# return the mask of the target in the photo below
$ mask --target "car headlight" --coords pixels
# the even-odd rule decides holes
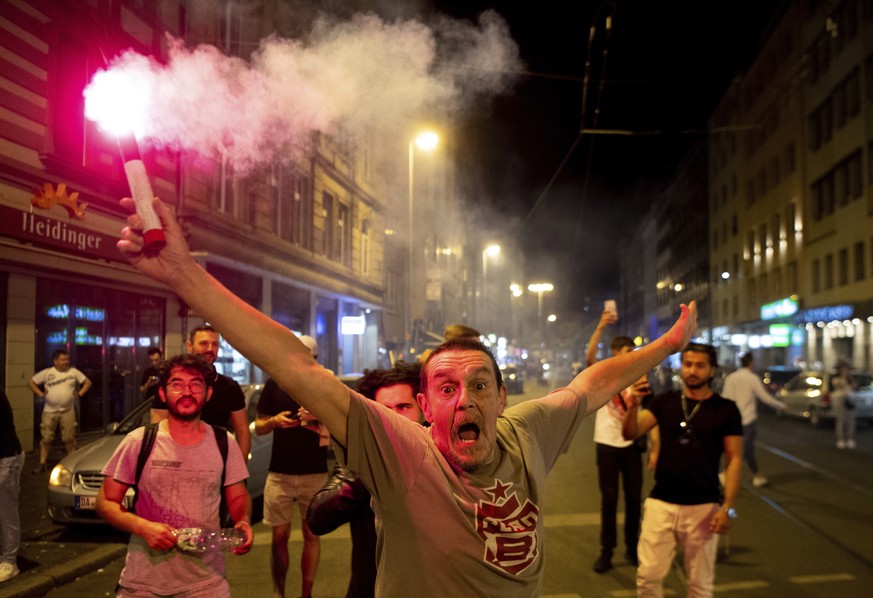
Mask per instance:
[[[49,477],[49,486],[65,487],[70,488],[71,486],[73,476],[71,471],[70,471],[60,463],[53,468]]]

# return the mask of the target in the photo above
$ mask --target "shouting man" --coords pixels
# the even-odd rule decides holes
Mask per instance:
[[[418,401],[431,427],[425,428],[352,391],[315,361],[306,347],[287,329],[231,293],[194,262],[175,216],[157,199],[153,204],[163,223],[168,243],[158,254],[143,252],[142,220],[132,214],[118,245],[138,270],[170,286],[184,301],[220,329],[230,343],[267,373],[330,430],[338,446],[338,459],[359,475],[372,496],[379,524],[376,596],[539,596],[543,577],[543,527],[541,507],[546,474],[570,444],[581,421],[632,382],[687,343],[696,325],[696,304],[681,307],[681,316],[667,334],[635,352],[606,359],[583,371],[566,386],[545,397],[506,408],[507,393],[498,366],[487,348],[476,340],[447,341],[431,354],[423,369]]]

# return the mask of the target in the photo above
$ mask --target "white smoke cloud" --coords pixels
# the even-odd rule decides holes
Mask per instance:
[[[433,28],[414,20],[385,21],[373,14],[360,14],[341,22],[319,18],[306,42],[273,36],[263,40],[249,61],[227,56],[210,44],[188,47],[180,40],[172,40],[166,65],[130,51],[114,60],[106,71],[122,73],[149,81],[152,94],[144,129],[146,138],[153,143],[208,155],[223,153],[241,170],[269,162],[281,151],[301,151],[311,131],[335,132],[340,126],[354,134],[369,128],[402,132],[419,118],[435,114],[457,116],[466,106],[505,91],[521,67],[518,48],[510,36],[507,24],[496,12],[483,12],[477,24],[441,17]]]

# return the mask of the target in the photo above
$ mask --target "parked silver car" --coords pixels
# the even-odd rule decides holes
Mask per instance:
[[[104,478],[101,471],[128,432],[149,423],[150,400],[139,405],[107,435],[79,449],[62,459],[53,469],[49,477],[48,500],[48,510],[52,521],[63,524],[84,524],[103,523],[96,513],[96,496]],[[247,384],[242,386],[246,399],[247,413],[250,424],[252,443],[248,467],[250,476],[247,481],[247,487],[253,499],[262,496],[268,470],[272,447],[272,434],[258,436],[253,432],[257,405],[263,385]],[[129,503],[134,493],[129,489],[125,500]]]
[[[830,399],[832,373],[818,370],[804,370],[785,383],[775,396],[786,405],[785,414],[808,418],[811,423],[816,426],[833,419],[834,415]],[[873,375],[866,373],[852,373],[856,389],[850,397],[857,418],[873,419]]]
[[[787,382],[802,372],[803,370],[799,368],[786,366],[774,365],[765,369],[760,372],[760,376],[764,385],[770,393],[775,395]]]

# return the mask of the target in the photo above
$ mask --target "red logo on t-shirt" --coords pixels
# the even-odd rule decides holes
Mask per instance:
[[[492,496],[493,502],[480,501],[476,509],[477,532],[485,542],[485,561],[513,574],[518,574],[531,565],[538,555],[538,545],[536,531],[539,514],[539,508],[527,499],[521,505],[515,491],[508,495],[513,483],[504,484],[499,480],[495,480],[495,485],[485,490]]]

